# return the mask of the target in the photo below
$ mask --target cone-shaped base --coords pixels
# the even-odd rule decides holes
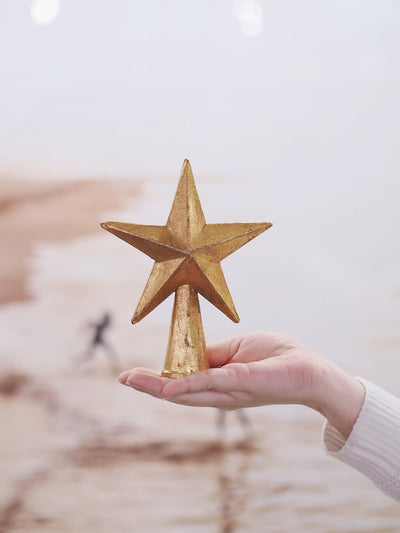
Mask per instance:
[[[176,291],[171,323],[168,346],[165,362],[164,369],[161,376],[176,379],[193,373],[202,371],[209,368],[199,303],[198,295],[196,291],[188,285],[182,285]]]

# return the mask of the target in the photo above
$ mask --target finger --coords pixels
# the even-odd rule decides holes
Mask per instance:
[[[173,397],[187,393],[192,393],[204,391],[210,391],[229,392],[233,390],[243,389],[247,381],[250,372],[244,364],[237,363],[228,365],[222,368],[214,368],[190,375],[180,379],[167,382],[161,391],[162,397],[169,400]]]
[[[146,368],[140,367],[135,368],[130,370],[127,370],[121,373],[118,379],[123,384],[125,384],[130,375],[135,371],[138,371],[142,373],[146,373],[150,375],[154,375],[156,376],[160,374],[157,372]]]
[[[125,384],[126,380],[130,374],[131,372],[131,370],[127,370],[123,372],[119,375],[118,381],[119,380],[121,384]]]
[[[153,396],[160,398],[162,399],[161,392],[167,381],[171,381],[167,378],[161,377],[158,373],[144,369],[139,368],[131,371],[125,382],[125,385],[129,386],[139,391],[144,392]]]
[[[172,398],[168,398],[169,401],[175,403],[188,406],[201,407],[213,407],[223,409],[234,409],[241,406],[236,405],[233,397],[225,392],[211,391],[204,391],[192,393],[187,393],[176,396]]]

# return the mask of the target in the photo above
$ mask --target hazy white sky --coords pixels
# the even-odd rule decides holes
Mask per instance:
[[[16,172],[53,176],[176,176],[185,157],[190,159],[197,175],[226,178],[235,177],[263,180],[268,176],[292,179],[360,180],[395,179],[399,172],[400,74],[400,3],[396,0],[261,0],[263,26],[257,36],[245,36],[233,11],[234,0],[84,0],[59,0],[60,12],[49,25],[36,25],[31,17],[31,0],[0,2],[0,117],[0,173]]]

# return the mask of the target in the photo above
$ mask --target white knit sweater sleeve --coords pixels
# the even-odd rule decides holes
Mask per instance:
[[[400,399],[368,381],[362,378],[358,378],[366,390],[365,401],[350,435],[347,441],[329,422],[325,423],[323,435],[323,444],[328,454],[337,458],[355,468],[367,476],[381,489],[395,499],[400,500]]]

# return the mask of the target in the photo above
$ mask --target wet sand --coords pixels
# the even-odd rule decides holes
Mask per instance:
[[[124,424],[106,422],[87,409],[76,411],[44,384],[31,382],[16,394],[2,398],[0,419],[9,426],[7,451],[2,443],[2,479],[8,489],[1,493],[2,508],[0,532],[110,532],[127,530],[181,532],[189,531],[242,532],[268,531],[280,533],[290,531],[335,533],[388,532],[394,533],[398,530],[399,506],[375,490],[360,476],[320,454],[318,435],[320,422],[314,419],[285,423],[273,417],[252,415],[253,435],[245,438],[230,419],[231,429],[237,432],[226,440],[219,440],[214,432],[214,416],[197,416],[197,428],[190,427],[190,418],[186,418],[179,409],[174,413],[167,407],[158,409],[158,423],[147,434],[141,420]],[[99,377],[98,389],[103,391],[112,386],[109,379]],[[81,377],[75,391],[86,384]]]
[[[107,210],[115,209],[122,206],[125,198],[138,196],[142,185],[140,181],[71,181],[65,182],[7,181],[3,179],[0,183],[0,239],[1,249],[6,252],[7,260],[0,263],[0,304],[8,302],[26,300],[29,296],[26,284],[26,278],[29,274],[29,262],[37,242],[62,242],[78,236],[96,232],[100,214]]]
[[[139,364],[158,369],[163,360],[169,317],[169,306],[133,328],[128,322],[151,265],[97,227],[97,223],[118,209],[135,213],[143,186],[142,182],[96,182],[45,184],[6,184],[0,215],[1,241],[9,250],[7,265],[0,270],[3,304],[0,309],[0,424],[3,429],[0,444],[0,533],[76,533],[116,533],[124,531],[187,533],[297,532],[302,533],[399,533],[400,506],[384,495],[359,473],[325,456],[320,445],[322,421],[318,415],[299,408],[250,409],[251,434],[245,432],[232,412],[228,414],[225,434],[216,432],[216,410],[186,408],[156,400],[118,385],[118,371]],[[82,359],[91,335],[86,323],[96,319],[103,308],[111,309],[113,321],[107,338],[118,354],[118,368],[113,368],[105,353],[98,351],[90,361]]]

